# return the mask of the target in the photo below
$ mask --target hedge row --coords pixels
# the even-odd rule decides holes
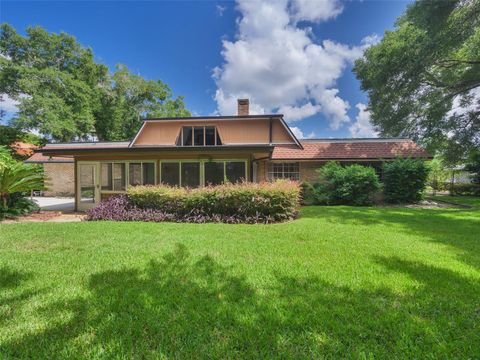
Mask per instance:
[[[317,171],[319,175],[318,182],[313,184],[307,183],[302,183],[303,193],[303,204],[328,204],[366,205],[383,200],[392,203],[409,203],[421,200],[426,184],[428,172],[425,162],[421,159],[399,158],[382,164],[383,178],[381,183],[373,167],[354,164],[345,167],[336,162],[329,162]]]
[[[164,186],[138,186],[129,189],[126,196],[114,197],[103,202],[98,206],[87,213],[87,220],[145,221],[168,221],[205,223],[209,222],[246,223],[268,223],[289,220],[297,217],[300,199],[300,189],[297,183],[288,181],[280,181],[273,183],[254,183],[230,184],[192,189]]]

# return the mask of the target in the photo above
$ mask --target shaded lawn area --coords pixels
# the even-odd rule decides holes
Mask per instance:
[[[89,223],[29,223],[0,226],[0,358],[102,358],[371,358],[477,358],[480,353],[480,209],[433,209],[339,207],[303,207],[300,219],[289,223],[272,225],[177,224],[93,222]]]

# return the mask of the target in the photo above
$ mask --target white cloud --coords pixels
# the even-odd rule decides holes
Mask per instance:
[[[290,10],[292,14],[292,18],[296,21],[302,21],[319,22],[334,18],[341,14],[343,10],[343,6],[339,1],[335,0],[332,1],[326,0],[315,1],[311,0],[293,0],[290,4]]]
[[[290,122],[300,120],[308,117],[314,115],[320,111],[321,107],[320,105],[314,105],[310,102],[309,102],[301,106],[291,106],[287,105],[285,106],[281,106],[278,110],[278,112],[284,115],[286,119]]]
[[[217,15],[221,17],[224,13],[227,8],[226,6],[218,5],[217,3],[216,7],[216,11]]]
[[[377,34],[372,34],[362,39],[362,44],[366,45],[367,47],[370,46],[378,44],[382,39],[382,37]]]
[[[18,109],[19,102],[13,99],[6,94],[0,94],[0,109],[7,112],[8,113],[15,113],[19,110]]]
[[[290,127],[291,130],[295,136],[299,139],[308,139],[315,138],[316,136],[314,132],[312,132],[307,135],[304,134],[302,130],[298,127]]]
[[[378,132],[376,132],[370,121],[370,113],[367,109],[366,105],[362,103],[357,103],[356,108],[358,109],[358,113],[355,119],[356,120],[349,128],[350,133],[352,137],[378,137]]]
[[[336,17],[342,12],[342,5],[336,0],[315,1],[303,0],[294,0],[252,1],[238,0],[237,8],[242,15],[237,21],[238,27],[235,41],[224,40],[222,54],[225,63],[213,70],[213,77],[217,86],[215,97],[218,114],[231,115],[236,113],[236,98],[249,98],[251,114],[283,112],[287,121],[297,121],[320,112],[329,120],[331,129],[337,129],[344,124],[350,122],[347,112],[349,104],[343,99],[337,86],[337,81],[342,75],[347,65],[362,55],[364,50],[374,40],[368,39],[358,46],[349,46],[330,40],[316,41],[311,34],[311,29],[298,26],[297,21],[321,22]]]

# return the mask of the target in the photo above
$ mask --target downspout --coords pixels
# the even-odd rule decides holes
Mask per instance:
[[[273,131],[272,132],[273,125],[272,127],[273,121],[273,120],[270,116],[269,121],[269,144],[272,145],[272,133]]]

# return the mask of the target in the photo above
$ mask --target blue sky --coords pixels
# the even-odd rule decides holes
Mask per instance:
[[[4,1],[0,1],[0,21],[10,23],[22,34],[27,26],[39,25],[52,32],[64,31],[75,36],[80,43],[93,49],[97,60],[112,68],[119,63],[125,64],[132,70],[149,79],[161,79],[169,85],[176,95],[184,95],[187,106],[195,115],[230,114],[235,111],[235,98],[245,95],[251,99],[253,112],[285,112],[286,119],[299,135],[314,137],[331,137],[370,136],[375,135],[368,122],[367,98],[351,71],[352,63],[366,47],[381,38],[385,30],[393,28],[395,20],[406,9],[407,1],[348,1],[328,0],[318,1],[298,0],[267,2],[245,2],[195,1],[162,2],[90,1],[80,2]]]

